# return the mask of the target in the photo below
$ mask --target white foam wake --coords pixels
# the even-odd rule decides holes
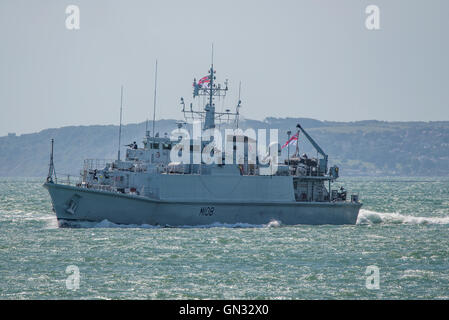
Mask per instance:
[[[167,227],[169,228],[173,226],[157,226],[145,224],[138,225],[136,224],[117,224],[105,219],[100,222],[80,221],[63,221],[60,225],[61,227],[78,228],[160,228]],[[190,225],[176,226],[176,228],[275,228],[281,226],[281,221],[273,220],[266,224],[262,224],[234,223],[235,224],[221,223],[217,222],[205,225]]]
[[[110,221],[106,219],[105,219],[100,222],[88,221],[74,221],[62,220],[59,222],[59,226],[64,228],[68,227],[69,228],[161,228],[161,226],[156,226],[145,224],[137,225],[139,224],[117,224]]]
[[[117,224],[105,219],[100,222],[76,221],[77,222],[65,221],[59,226],[63,227],[86,228],[162,228],[171,227],[188,229],[189,228],[274,228],[282,226],[281,221],[273,220],[266,224],[236,223],[232,224],[215,222],[207,225],[193,225],[171,226],[157,226],[146,224],[136,225],[138,224]],[[449,224],[449,216],[441,217],[427,217],[406,215],[397,213],[379,212],[364,209],[360,209],[356,225],[392,224],[407,224],[414,225],[435,224],[444,225]]]
[[[401,214],[397,213],[385,213],[372,211],[364,209],[361,209],[357,220],[357,224],[421,224],[449,224],[449,217],[425,217],[406,215]]]
[[[269,223],[265,224],[258,224],[238,223],[232,224],[215,222],[215,223],[210,224],[206,225],[198,225],[194,226],[186,225],[180,227],[182,228],[212,228],[216,227],[221,228],[274,228],[279,227],[281,226],[281,222],[277,220],[271,220]]]

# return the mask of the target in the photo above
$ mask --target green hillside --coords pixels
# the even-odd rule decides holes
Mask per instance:
[[[295,125],[299,122],[329,155],[330,163],[340,165],[342,175],[365,175],[440,176],[449,174],[449,121],[433,122],[390,122],[376,121],[336,122],[320,121],[312,119],[268,118],[264,121],[248,120],[241,120],[241,128],[279,128],[279,143],[285,142],[287,130],[295,131]],[[118,134],[118,126],[73,126],[56,129],[47,129],[37,133],[0,137],[0,176],[45,176],[48,170],[50,139],[55,138],[55,165],[58,173],[78,174],[85,158],[113,159],[117,157]],[[140,144],[145,131],[145,123],[125,125],[123,129],[122,145],[135,141]],[[177,127],[174,120],[159,120],[155,129],[162,134],[170,132]],[[314,156],[317,154],[301,134],[300,137],[300,152]]]

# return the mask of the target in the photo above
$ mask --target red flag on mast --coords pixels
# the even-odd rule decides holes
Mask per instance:
[[[200,85],[202,87],[208,87],[210,82],[210,80],[209,76],[206,76],[202,78],[198,81],[198,85]]]
[[[281,148],[282,149],[286,147],[290,144],[293,144],[297,143],[298,139],[299,133],[297,133],[291,137]]]

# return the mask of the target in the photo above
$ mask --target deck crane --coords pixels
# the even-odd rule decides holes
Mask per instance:
[[[300,124],[297,124],[298,132],[298,134],[300,129],[306,137],[313,146],[317,151],[317,152],[323,156],[323,158],[319,159],[318,166],[318,173],[319,175],[323,175],[327,173],[328,157],[328,156],[322,149],[313,139],[304,129]]]

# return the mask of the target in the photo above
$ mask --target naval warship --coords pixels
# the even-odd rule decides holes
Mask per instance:
[[[328,168],[328,156],[317,143],[299,123],[296,127],[294,134],[288,130],[288,140],[282,147],[276,141],[265,148],[250,135],[238,128],[241,103],[240,98],[234,112],[216,110],[215,101],[225,96],[228,89],[228,80],[222,85],[216,82],[216,72],[212,63],[207,76],[193,82],[193,99],[199,106],[186,108],[183,97],[181,103],[185,120],[179,123],[170,136],[155,134],[153,117],[153,132],[146,130],[141,148],[135,142],[127,146],[125,160],[120,158],[120,133],[118,157],[114,160],[86,159],[77,181],[58,179],[54,167],[52,141],[48,176],[44,185],[50,194],[52,206],[61,227],[75,221],[89,221],[98,222],[107,220],[116,224],[149,225],[168,227],[220,224],[238,224],[265,225],[275,221],[283,225],[307,224],[312,225],[330,224],[334,225],[355,224],[362,205],[356,193],[348,198],[346,190],[342,188],[332,189],[332,183],[339,178],[339,169],[336,165]],[[317,151],[317,158],[299,154],[298,137],[307,139]],[[218,142],[215,136],[221,132],[217,128],[224,119],[236,129],[224,137],[225,149]],[[189,137],[189,131],[183,128],[191,120],[201,123],[201,137]],[[288,148],[287,159],[280,160],[281,150]],[[290,147],[296,143],[295,153],[290,157]]]

